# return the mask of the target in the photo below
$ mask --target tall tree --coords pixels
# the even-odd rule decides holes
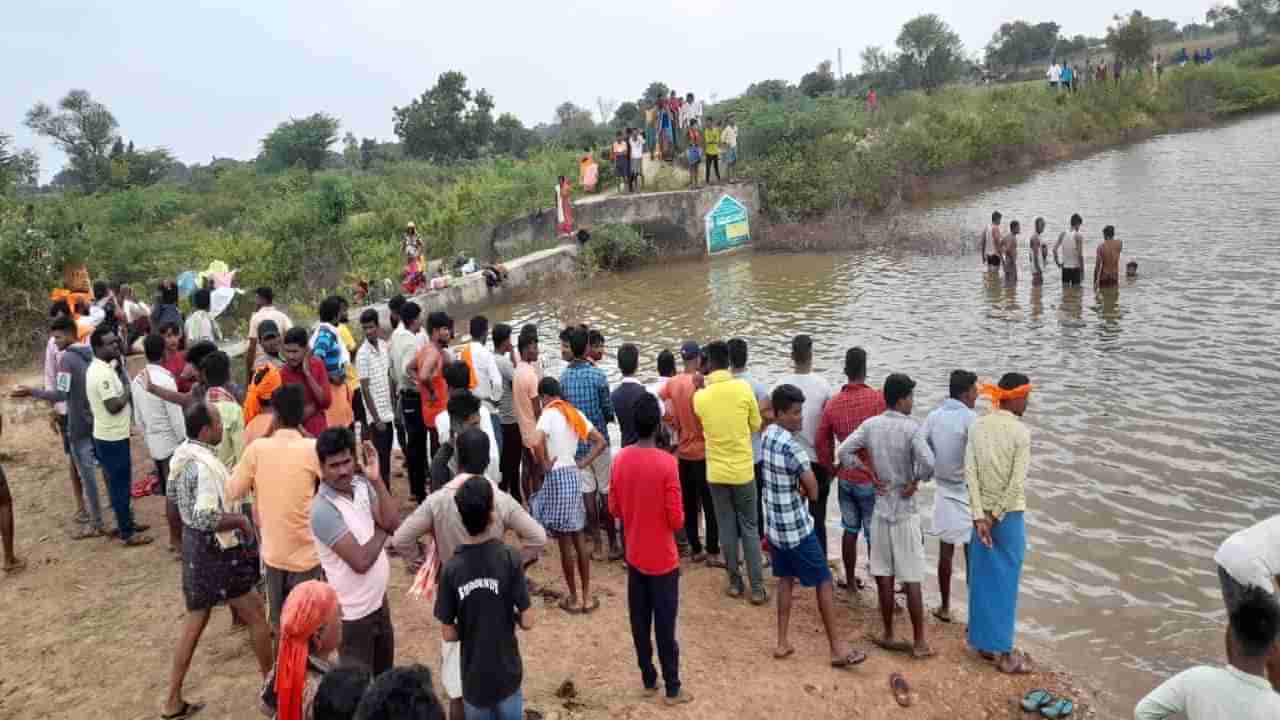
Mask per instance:
[[[797,92],[797,88],[784,80],[772,79],[752,83],[743,94],[748,97],[761,98],[770,102],[780,102]]]
[[[15,186],[36,185],[39,174],[39,157],[34,150],[29,149],[17,150],[13,146],[11,137],[0,132],[0,196],[9,194]]]
[[[960,77],[966,69],[963,46],[958,35],[937,14],[927,14],[916,17],[904,24],[896,41],[900,52],[899,63],[902,70],[907,74],[909,87],[917,87],[932,90]]]
[[[342,153],[345,165],[350,168],[355,168],[362,167],[361,161],[359,141],[353,133],[349,131],[343,136],[343,149]]]
[[[1155,39],[1151,21],[1138,10],[1134,10],[1129,16],[1115,16],[1113,25],[1109,27],[1106,39],[1107,46],[1121,62],[1127,65],[1146,64],[1150,58]]]
[[[580,107],[570,101],[566,101],[558,106],[555,111],[557,124],[563,129],[577,129],[590,128],[596,125],[591,111],[585,108]]]
[[[338,119],[324,113],[316,113],[308,117],[291,119],[279,125],[261,141],[263,165],[270,170],[281,170],[289,168],[300,162],[309,170],[314,171],[324,167],[329,157],[329,149],[337,140],[340,123]]]
[[[634,102],[628,101],[620,104],[616,110],[614,116],[611,118],[612,124],[615,128],[642,128],[644,121],[644,114],[639,105]]]
[[[609,123],[613,116],[615,111],[618,106],[618,102],[614,99],[597,96],[597,108],[599,112],[600,123],[605,124]]]
[[[1047,63],[1053,59],[1055,50],[1061,50],[1060,26],[1053,22],[1044,22],[1033,25],[1021,20],[1008,23],[1003,23],[986,48],[986,63],[989,67],[1011,69],[1041,63]]]
[[[38,134],[51,138],[68,157],[68,180],[87,192],[93,192],[106,183],[110,173],[110,164],[107,153],[116,139],[117,121],[104,104],[94,101],[87,90],[72,90],[59,101],[57,111],[44,103],[38,103],[26,113],[25,124]]]
[[[538,136],[533,131],[526,128],[516,116],[510,113],[504,113],[497,119],[493,139],[493,149],[494,153],[509,155],[513,157],[525,157],[530,149],[537,145],[539,141]]]
[[[1256,37],[1261,41],[1265,41],[1266,33],[1280,31],[1280,0],[1237,0],[1236,5],[1220,4],[1210,9],[1206,14],[1206,20],[1216,27],[1222,26],[1232,29],[1237,33],[1238,41],[1241,46],[1249,46]]]
[[[478,158],[492,139],[494,131],[493,99],[483,88],[473,93],[468,89],[465,75],[454,70],[441,74],[436,84],[406,106],[393,108],[394,129],[402,144],[405,153],[412,157],[445,163]]]
[[[807,96],[814,97],[831,94],[836,89],[836,80],[832,68],[832,62],[827,59],[818,64],[815,70],[802,76],[799,86],[801,92]]]
[[[660,82],[652,82],[646,89],[640,100],[641,105],[653,105],[659,100],[667,98],[672,90],[665,84]]]

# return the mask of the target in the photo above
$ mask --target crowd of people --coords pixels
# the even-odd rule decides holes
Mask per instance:
[[[400,296],[360,314],[361,341],[350,331],[346,300],[325,298],[313,329],[296,327],[262,287],[250,322],[247,387],[232,382],[231,360],[202,325],[161,301],[150,316],[161,321],[140,339],[147,365],[130,379],[125,369],[121,326],[109,311],[88,317],[88,337],[65,299],[52,305],[44,389],[20,387],[13,394],[52,402],[69,467],[80,539],[108,536],[131,548],[153,542],[130,508],[134,496],[164,495],[170,556],[181,563],[186,616],[176,647],[161,717],[187,719],[205,707],[183,696],[184,680],[214,607],[228,604],[235,624],[246,626],[261,676],[263,713],[284,720],[332,718],[523,718],[523,668],[517,635],[535,627],[531,597],[543,594],[569,615],[592,615],[602,602],[591,586],[593,565],[625,561],[630,624],[642,688],[671,706],[693,701],[680,672],[680,574],[697,563],[723,571],[725,597],[760,607],[770,602],[765,567],[776,577],[776,659],[795,655],[789,632],[795,587],[814,588],[833,668],[854,668],[868,657],[837,633],[837,579],[828,563],[827,509],[835,489],[846,599],[858,593],[858,536],[865,539],[882,625],[872,642],[884,650],[923,660],[934,656],[928,622],[953,623],[952,582],[957,546],[968,567],[968,644],[998,672],[1019,675],[1034,671],[1014,639],[1027,532],[1025,517],[1032,442],[1024,422],[1033,388],[1030,377],[1014,370],[987,384],[972,370],[954,370],[946,380],[949,397],[922,420],[914,418],[916,380],[896,371],[872,388],[866,349],[849,347],[839,390],[813,370],[813,339],[799,334],[789,344],[793,369],[768,386],[750,370],[747,340],[690,341],[656,356],[658,382],[639,383],[640,349],[626,342],[614,354],[621,381],[612,388],[604,369],[607,341],[599,329],[581,325],[561,329],[558,378],[542,355],[538,328],[470,318],[467,342],[455,342],[455,319]],[[1184,711],[1193,719],[1276,717],[1280,685],[1279,516],[1227,539],[1216,559],[1229,618],[1226,668],[1191,669],[1157,688],[1135,711],[1142,720]],[[441,631],[441,702],[425,666],[398,666],[389,585],[392,555],[416,574],[411,594],[432,600]],[[925,536],[918,491],[927,482],[936,484],[929,535],[937,539],[941,606],[924,612]],[[997,212],[982,236],[982,261],[1016,279],[1018,222],[1004,232]],[[1080,284],[1083,219],[1075,215],[1053,249],[1066,285]],[[557,542],[566,592],[535,586],[526,575],[550,538]],[[0,518],[6,571],[17,571],[11,497],[0,474]],[[1119,246],[1108,226],[1094,279],[1101,288],[1118,281]],[[155,465],[154,479],[135,483],[130,443],[136,426]],[[391,481],[397,444],[415,510],[402,519]],[[1054,718],[1070,713],[1073,700],[1044,694],[1024,697],[1024,706]],[[1040,218],[1030,245],[1036,284],[1048,255]],[[102,467],[116,526],[109,530],[98,499],[97,467]],[[905,593],[910,638],[895,627],[897,593]],[[906,679],[897,675],[893,690],[907,704]],[[976,412],[981,396],[990,399],[990,412]]]
[[[1015,220],[1008,223],[1007,230],[1002,226],[1003,214],[996,210],[991,216],[991,223],[980,232],[978,244],[980,258],[990,274],[1000,274],[1006,287],[1017,285],[1022,228],[1020,222]],[[1062,287],[1080,287],[1083,283],[1085,263],[1085,240],[1082,217],[1077,212],[1068,220],[1068,228],[1060,232],[1052,249],[1053,262],[1061,271]],[[1097,246],[1092,280],[1095,288],[1116,288],[1119,284],[1123,242],[1117,238],[1115,226],[1107,225],[1102,230],[1102,242]],[[1044,236],[1047,230],[1047,221],[1042,217],[1037,217],[1033,225],[1033,230],[1027,244],[1033,287],[1042,287],[1050,253],[1048,240]],[[1126,277],[1135,278],[1138,272],[1138,262],[1131,260],[1125,266]]]
[[[705,172],[704,183],[709,184],[714,170],[716,182],[722,182],[722,157],[724,177],[731,178],[738,161],[738,128],[732,116],[721,118],[706,117],[704,102],[690,92],[682,98],[673,90],[669,97],[645,104],[640,109],[644,116],[644,126],[619,129],[612,144],[606,150],[607,159],[618,182],[619,192],[635,192],[644,188],[645,177],[644,164],[647,152],[648,160],[672,162],[682,151],[689,171],[690,187],[697,187],[700,170]],[[586,192],[594,192],[601,176],[592,148],[586,147],[580,161],[579,184]]]

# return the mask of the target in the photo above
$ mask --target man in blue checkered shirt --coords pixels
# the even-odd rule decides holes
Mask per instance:
[[[866,661],[866,655],[837,638],[834,622],[832,578],[809,512],[807,498],[817,498],[818,486],[809,457],[795,437],[803,425],[804,393],[794,385],[784,384],[773,390],[771,401],[776,421],[767,428],[762,439],[762,473],[764,484],[763,498],[766,534],[770,547],[773,573],[779,580],[777,591],[778,615],[778,643],[774,653],[775,658],[786,658],[795,652],[787,639],[793,591],[797,582],[803,587],[815,587],[820,611],[830,648],[832,668],[848,668]]]
[[[563,372],[560,381],[562,398],[583,414],[608,442],[609,436],[607,425],[615,420],[608,381],[605,373],[587,359],[589,334],[586,328],[576,326],[568,331],[569,346],[573,359]],[[582,489],[587,515],[587,528],[593,547],[592,558],[597,561],[604,561],[605,557],[601,551],[599,534],[600,526],[604,525],[608,541],[610,561],[621,559],[623,552],[618,544],[614,523],[608,512],[608,496],[612,462],[612,451],[607,447],[593,462],[582,470]],[[576,458],[580,460],[589,454],[592,447],[589,442],[579,442]]]

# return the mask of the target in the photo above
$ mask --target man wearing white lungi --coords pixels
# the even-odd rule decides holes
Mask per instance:
[[[935,457],[934,476],[937,486],[935,496],[932,534],[939,539],[938,577],[941,595],[941,606],[932,613],[942,623],[952,622],[950,601],[951,580],[956,545],[962,545],[967,558],[968,544],[973,531],[968,488],[964,475],[964,457],[969,428],[977,418],[973,410],[978,396],[976,374],[963,370],[953,370],[950,376],[949,398],[928,415],[922,430]]]

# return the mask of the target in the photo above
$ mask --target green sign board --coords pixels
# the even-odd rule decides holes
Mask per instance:
[[[745,246],[750,242],[748,210],[743,203],[725,193],[704,217],[708,255],[712,255]]]

